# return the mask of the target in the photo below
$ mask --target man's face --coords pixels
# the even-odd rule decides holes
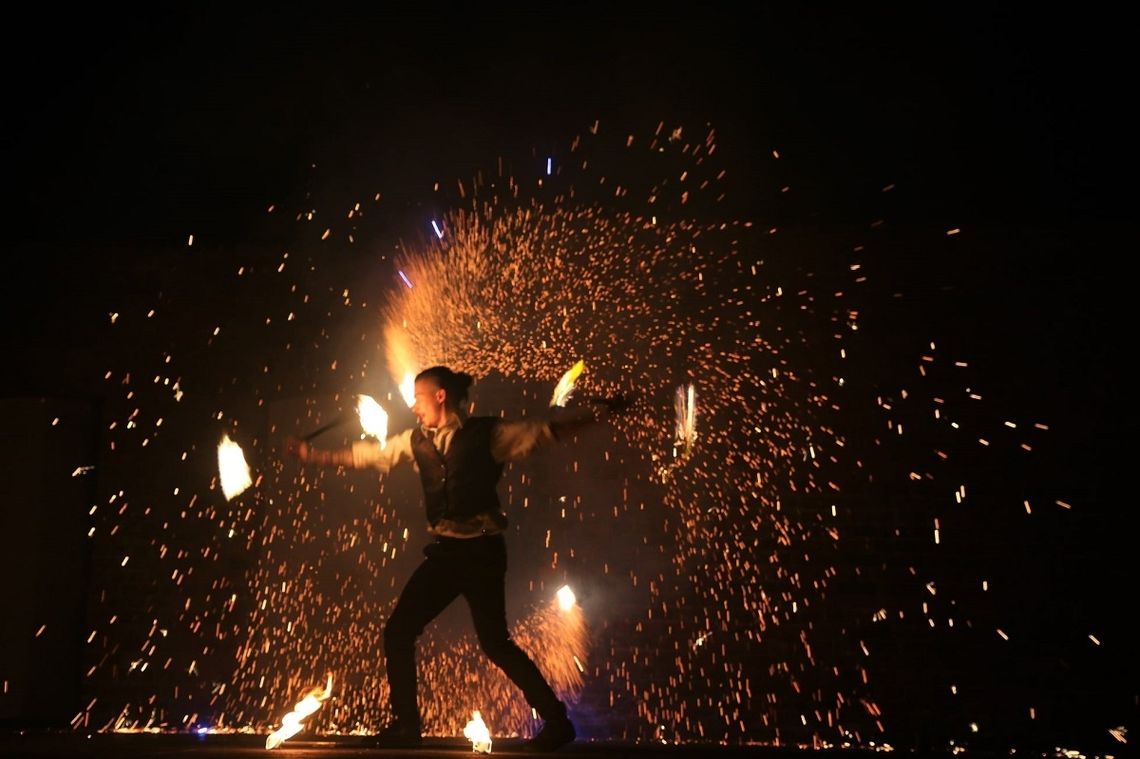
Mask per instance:
[[[438,427],[444,424],[446,416],[445,405],[446,393],[433,378],[426,378],[415,382],[414,389],[414,402],[412,411],[423,427]]]

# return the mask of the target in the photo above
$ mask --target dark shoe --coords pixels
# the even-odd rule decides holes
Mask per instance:
[[[390,724],[378,734],[364,741],[366,746],[376,748],[416,748],[423,745],[423,739],[418,727],[411,726],[397,721]]]
[[[557,719],[548,720],[536,736],[523,744],[522,751],[540,753],[552,752],[567,744],[571,743],[576,737],[576,731],[571,721],[565,717]]]

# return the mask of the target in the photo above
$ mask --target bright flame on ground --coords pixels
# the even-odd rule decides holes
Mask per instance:
[[[576,597],[570,586],[562,586],[557,592],[557,598],[560,608],[564,611],[570,611],[574,606],[576,602]]]
[[[366,435],[377,438],[383,448],[387,437],[388,421],[388,416],[385,410],[371,396],[359,394],[357,408],[362,429]]]
[[[298,732],[305,726],[300,722],[319,709],[323,701],[331,695],[333,678],[330,672],[325,688],[315,687],[299,702],[295,705],[294,710],[284,716],[281,727],[269,735],[266,740],[266,749],[273,749]]]
[[[568,401],[574,390],[578,378],[585,369],[584,360],[579,360],[571,369],[566,372],[560,380],[554,391],[550,405],[562,407]]]
[[[218,446],[218,464],[222,489],[227,501],[243,492],[252,484],[249,468],[247,464],[241,447],[224,434],[222,439]]]
[[[472,719],[465,725],[463,732],[464,736],[472,742],[472,748],[473,752],[484,753],[490,754],[492,743],[489,731],[482,719],[479,710],[472,711]]]

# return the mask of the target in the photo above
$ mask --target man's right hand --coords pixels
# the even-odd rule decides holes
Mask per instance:
[[[633,394],[618,394],[611,396],[594,398],[595,402],[605,407],[608,415],[613,416],[621,413],[627,410],[633,405],[634,399]]]

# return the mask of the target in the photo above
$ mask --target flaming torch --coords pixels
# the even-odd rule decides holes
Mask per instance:
[[[246,490],[252,483],[250,472],[241,447],[225,434],[218,446],[218,464],[222,489],[226,499],[230,500]]]
[[[292,712],[285,715],[282,721],[282,726],[268,736],[266,742],[266,749],[272,750],[300,731],[304,726],[301,721],[317,711],[325,700],[331,696],[333,677],[330,672],[326,685],[323,690],[320,686],[314,688],[299,702],[295,706]]]
[[[358,395],[357,412],[364,435],[375,437],[381,442],[381,447],[383,447],[387,434],[388,414],[370,395]],[[304,436],[302,440],[306,442],[310,442],[323,433],[346,422],[349,418],[349,414],[342,414]]]
[[[695,392],[693,384],[677,388],[675,398],[676,423],[675,427],[676,431],[675,439],[677,445],[681,446],[684,456],[690,452],[696,439],[695,422]]]
[[[463,732],[464,736],[472,742],[472,752],[491,754],[492,741],[488,728],[482,719],[479,710],[472,711],[472,718],[465,726]]]
[[[388,416],[385,410],[371,396],[358,395],[357,409],[361,425],[365,435],[377,438],[383,448],[387,436]]]
[[[389,324],[385,330],[385,338],[387,345],[387,360],[389,368],[393,377],[402,377],[399,386],[399,390],[408,407],[412,407],[414,403],[414,382],[417,364],[407,330],[395,324]]]
[[[568,585],[563,585],[557,592],[556,596],[560,609],[565,612],[573,610],[576,603],[576,597],[573,591]]]
[[[550,405],[553,406],[563,407],[573,393],[577,381],[579,377],[585,369],[584,360],[579,360],[563,376],[558,383],[554,391]]]
[[[399,390],[403,399],[409,408],[413,406],[415,402],[414,385],[415,387],[415,374],[411,372],[407,372],[404,377],[399,386]]]

